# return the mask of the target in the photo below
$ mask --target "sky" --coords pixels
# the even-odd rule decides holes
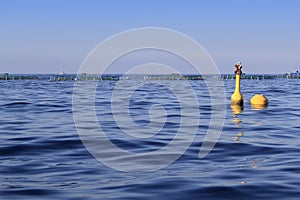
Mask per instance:
[[[58,73],[62,71],[75,74],[86,57],[94,47],[111,36],[130,29],[146,27],[160,27],[182,32],[195,40],[206,50],[216,64],[221,73],[233,73],[235,63],[239,60],[243,65],[243,73],[265,73],[269,74],[300,70],[300,28],[299,24],[300,14],[300,1],[295,0],[185,0],[71,0],[0,0],[0,74],[5,72],[12,73]]]

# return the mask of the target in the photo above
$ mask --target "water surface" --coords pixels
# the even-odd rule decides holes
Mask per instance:
[[[75,126],[72,113],[72,95],[74,82],[50,82],[46,80],[20,81],[0,81],[0,89],[2,97],[0,101],[0,149],[0,199],[136,199],[275,199],[299,199],[300,171],[300,144],[299,125],[300,109],[298,102],[300,95],[300,80],[280,79],[273,80],[242,80],[242,90],[245,100],[245,108],[239,113],[230,107],[230,98],[234,85],[234,80],[228,80],[224,82],[227,95],[227,112],[222,134],[218,142],[208,156],[202,159],[198,158],[199,150],[208,127],[211,111],[209,95],[203,81],[197,81],[191,82],[199,99],[200,115],[200,123],[195,140],[183,155],[177,160],[166,168],[152,172],[120,172],[106,166],[94,158],[87,150],[79,138]],[[98,87],[96,106],[97,116],[112,141],[121,148],[137,153],[156,150],[166,145],[172,138],[172,134],[180,124],[179,103],[168,89],[160,85],[159,80],[152,84],[148,83],[134,94],[130,102],[131,116],[137,125],[146,127],[151,121],[148,114],[149,109],[153,103],[160,104],[167,110],[168,118],[163,130],[164,136],[141,141],[137,139],[131,140],[122,135],[111,114],[110,95],[116,83],[115,81],[106,81]],[[260,110],[252,109],[248,101],[255,93],[264,93],[268,98],[270,103],[267,108]],[[181,81],[173,81],[172,84],[181,84]]]

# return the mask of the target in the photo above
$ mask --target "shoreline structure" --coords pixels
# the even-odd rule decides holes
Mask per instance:
[[[153,75],[131,74],[133,75],[128,74],[124,75],[120,74],[102,74],[101,76],[96,74],[89,74],[85,73],[77,75],[75,74],[53,74],[55,75],[49,74],[11,74],[5,73],[0,75],[0,80],[38,80],[61,81],[104,81],[133,80],[137,79],[140,80],[202,80],[214,78],[216,79],[231,80],[235,80],[235,75],[233,74],[209,75],[187,74],[186,75],[182,74],[159,74]],[[240,79],[257,80],[263,80],[283,78],[288,79],[300,79],[300,73],[296,73],[274,74],[242,74]]]

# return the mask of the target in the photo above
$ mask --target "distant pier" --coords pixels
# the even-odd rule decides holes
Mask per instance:
[[[0,80],[37,80],[38,78],[38,76],[36,75],[29,75],[23,74],[25,75],[21,74],[11,75],[7,73],[3,73],[5,74],[0,75]]]
[[[256,80],[262,80],[271,79],[286,78],[290,78],[286,75],[288,74],[268,74],[270,75],[266,74],[242,74],[241,77],[241,79]],[[228,80],[235,79],[235,75],[231,74],[229,75],[219,75],[219,78],[222,79]]]
[[[202,80],[214,78],[216,79],[231,80],[235,80],[235,74],[208,75],[192,75],[194,74],[188,75],[177,74],[155,75],[129,75],[107,74],[103,75],[91,74],[83,73],[78,75],[74,74],[57,74],[51,75],[41,74],[37,75],[27,74],[11,74],[5,73],[0,75],[0,80],[48,80],[52,82],[63,81],[108,81],[131,80],[148,80],[152,81],[167,80]],[[285,79],[300,79],[300,73],[287,73],[283,74],[242,74],[241,79],[256,80],[261,80],[280,79],[284,78]]]

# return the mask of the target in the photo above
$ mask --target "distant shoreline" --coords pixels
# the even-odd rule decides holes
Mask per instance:
[[[90,74],[86,73],[78,74],[65,74],[67,73],[59,74],[15,74],[3,73],[5,74],[0,74],[0,80],[38,80],[61,81],[103,81],[110,80],[108,81],[131,80],[156,80],[154,81],[161,80],[204,80],[213,78],[216,79],[231,80],[235,79],[235,74],[202,74],[204,75],[196,74],[101,74],[103,75],[97,74]],[[242,74],[241,79],[259,80],[263,80],[283,78],[290,79],[300,79],[300,73],[286,73],[284,74]]]
[[[7,73],[10,75],[46,75],[77,75],[77,73],[63,73],[63,74],[55,72],[56,73]],[[194,76],[199,75],[207,76],[214,75],[234,75],[234,73],[229,73],[211,74],[200,74],[188,73],[184,74],[184,73],[180,75],[192,75],[190,76],[196,75]],[[289,74],[285,72],[286,73],[243,73],[243,75],[278,75]],[[170,74],[165,74],[161,73],[163,74],[125,74],[125,75],[134,76],[152,75],[172,75]],[[105,73],[101,75],[124,75],[123,73]],[[96,73],[86,73],[84,74],[93,75],[99,75],[100,77],[100,74]],[[0,76],[2,76],[8,72],[2,72],[1,74],[0,72]]]

